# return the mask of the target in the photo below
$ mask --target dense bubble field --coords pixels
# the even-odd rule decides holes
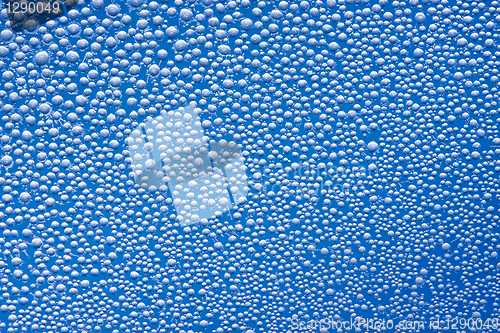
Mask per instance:
[[[60,18],[15,34],[11,32],[5,8],[1,11],[0,54],[0,164],[0,332],[292,332],[292,320],[309,321],[329,317],[345,320],[358,316],[380,320],[499,319],[500,288],[499,235],[500,214],[499,59],[500,2],[462,1],[279,1],[145,0],[81,2]],[[141,124],[161,116],[170,117],[185,107],[196,108],[206,138],[236,142],[242,150],[248,181],[246,201],[197,223],[181,226],[169,190],[137,186],[132,169],[133,159],[125,139]],[[499,331],[483,326],[483,332]]]

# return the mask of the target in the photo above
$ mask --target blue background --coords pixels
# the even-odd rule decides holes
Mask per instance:
[[[4,16],[0,46],[2,142],[0,181],[3,189],[1,211],[0,314],[4,331],[54,332],[139,331],[163,332],[238,331],[287,332],[294,314],[301,321],[331,317],[346,320],[353,316],[395,320],[429,320],[436,317],[498,319],[498,224],[499,214],[498,61],[497,5],[471,2],[275,2],[143,2],[134,0],[113,8],[106,2],[82,3],[63,17],[31,31],[11,34]],[[212,138],[238,141],[242,146],[251,181],[248,202],[206,223],[182,228],[176,223],[174,206],[166,193],[135,189],[124,138],[149,116],[187,105],[192,100],[203,110],[202,119],[212,122],[204,131]]]

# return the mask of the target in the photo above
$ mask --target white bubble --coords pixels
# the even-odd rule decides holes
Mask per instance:
[[[379,148],[379,147],[378,143],[377,143],[373,141],[372,141],[367,144],[367,147],[370,152],[374,152],[378,150]]]
[[[424,23],[426,21],[426,17],[425,14],[421,13],[417,13],[415,16],[415,20],[419,23]]]
[[[107,14],[111,16],[115,16],[119,13],[120,9],[120,7],[115,4],[111,4],[107,6],[106,9]]]
[[[34,58],[34,62],[39,66],[42,66],[48,63],[49,59],[49,56],[47,52],[46,51],[42,51],[38,53],[37,53]]]
[[[185,20],[183,21],[188,21],[192,19],[193,15],[192,11],[188,9],[183,8],[182,10],[181,8],[180,15],[181,19]]]
[[[78,53],[74,51],[70,51],[66,54],[66,58],[70,63],[74,63],[78,61],[80,57]]]
[[[457,45],[461,47],[465,47],[468,43],[468,42],[465,38],[461,38],[457,40]]]

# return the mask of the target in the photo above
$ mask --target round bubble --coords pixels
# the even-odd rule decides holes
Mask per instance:
[[[377,142],[372,141],[367,144],[367,149],[372,152],[374,152],[378,150],[379,146]]]
[[[48,63],[49,59],[49,56],[47,52],[46,51],[42,51],[40,52],[39,52],[35,55],[34,60],[35,64],[39,65],[37,66],[42,66]]]
[[[111,16],[115,16],[119,13],[120,9],[116,4],[111,4],[107,6],[106,9],[107,14]]]
[[[415,16],[415,20],[419,23],[424,23],[426,21],[426,17],[425,14],[421,13],[417,13]]]

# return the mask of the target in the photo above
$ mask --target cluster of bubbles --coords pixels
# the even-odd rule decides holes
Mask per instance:
[[[238,204],[244,203],[248,192],[245,160],[241,155],[241,148],[233,141],[229,142],[225,140],[215,141],[204,135],[199,115],[202,109],[182,107],[175,111],[162,111],[162,115],[139,125],[138,129],[134,130],[127,139],[130,157],[128,160],[134,173],[135,183],[144,188],[153,192],[158,189],[168,192],[174,203],[178,221],[183,226],[198,222],[205,223],[215,215],[221,214],[229,209],[233,203]]]
[[[0,214],[0,329],[10,332],[286,332],[294,315],[302,320],[359,316],[383,319],[443,317],[482,318],[498,317],[500,299],[499,248],[500,152],[498,98],[500,4],[496,1],[487,2],[434,0],[380,1],[325,0],[309,1],[229,1],[195,0],[93,2],[81,1],[64,16],[28,31],[12,33],[4,10],[0,38],[1,193]],[[210,140],[236,142],[245,160],[250,189],[245,202],[208,220],[186,226],[179,225],[173,200],[163,188],[144,188],[136,183],[126,139],[143,122],[193,103],[201,110],[201,126]]]

